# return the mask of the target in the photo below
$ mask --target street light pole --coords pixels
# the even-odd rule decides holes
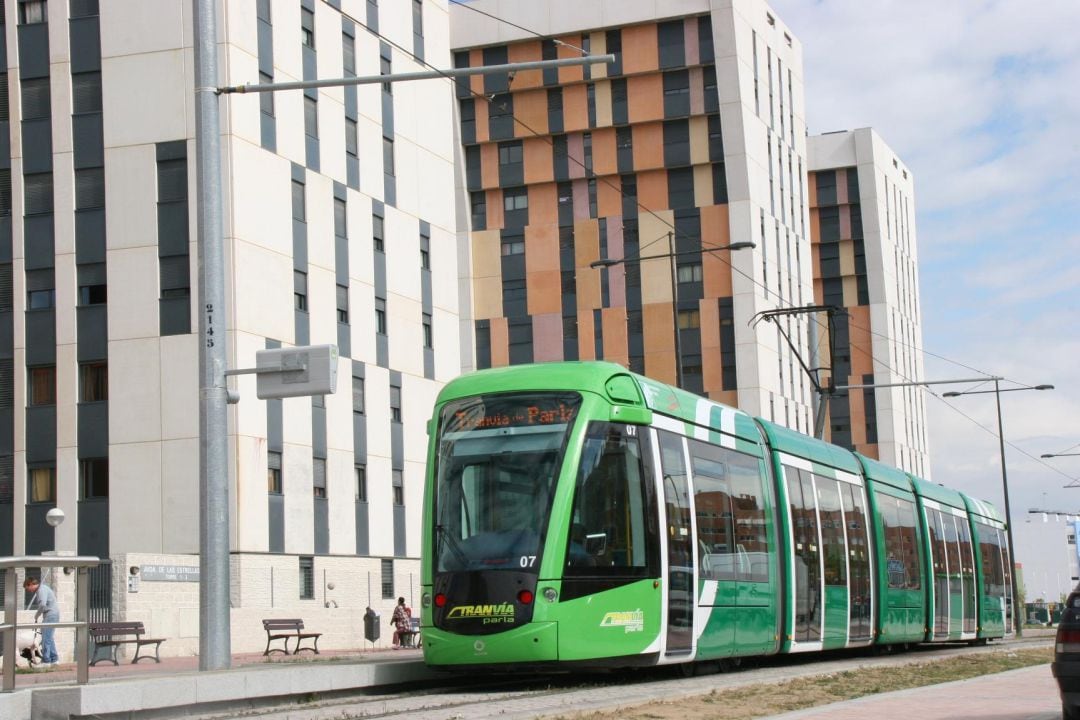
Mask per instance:
[[[672,298],[674,329],[674,338],[676,386],[681,388],[683,383],[682,370],[681,331],[679,324],[677,263],[673,232],[669,231],[668,235],[672,285]]]
[[[1013,602],[1013,619],[1016,636],[1021,638],[1025,612],[1019,597],[1016,573],[1016,564],[1007,476],[1007,469],[1000,394],[1004,392],[1026,390],[1043,390],[1054,389],[1053,385],[1046,384],[1029,387],[1011,388],[1004,390],[1000,389],[1000,378],[994,377],[994,391],[956,391],[943,393],[943,397],[953,398],[961,395],[994,393],[996,402],[1001,471],[1003,488],[1008,549]]]
[[[617,259],[606,258],[591,262],[589,267],[594,269],[607,268],[632,262],[665,258],[670,259],[674,329],[676,386],[682,387],[682,374],[681,341],[679,324],[677,258],[684,255],[700,255],[707,252],[730,251],[756,247],[754,242],[738,242],[723,246],[715,247],[704,247],[700,250],[690,250],[677,252],[674,243],[674,233],[669,231],[667,235],[669,243],[669,252],[655,255],[645,256],[636,255]]]

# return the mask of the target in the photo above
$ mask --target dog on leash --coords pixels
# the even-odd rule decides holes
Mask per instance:
[[[17,668],[19,665],[19,658],[25,659],[27,667],[32,668],[42,663],[43,656],[41,651],[40,634],[35,631],[27,629],[23,629],[16,632],[16,650],[17,654],[16,663]],[[0,656],[2,656],[4,644],[0,643]]]

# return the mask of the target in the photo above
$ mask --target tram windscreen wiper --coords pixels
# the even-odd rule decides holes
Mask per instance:
[[[440,556],[444,545],[448,548],[463,568],[467,567],[469,563],[468,559],[457,540],[447,529],[444,525],[438,523],[435,527],[439,539],[438,545]],[[438,565],[443,566],[446,564],[440,561]]]

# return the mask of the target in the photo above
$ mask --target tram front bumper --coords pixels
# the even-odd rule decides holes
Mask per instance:
[[[554,622],[533,622],[523,627],[487,635],[462,635],[435,628],[425,628],[423,636],[424,658],[429,666],[466,666],[544,663],[558,661],[558,624]]]

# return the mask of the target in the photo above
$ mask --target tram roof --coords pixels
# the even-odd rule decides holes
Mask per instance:
[[[964,500],[964,496],[958,491],[941,485],[930,482],[909,473],[908,475],[918,495],[961,510],[967,510],[967,506]]]
[[[765,433],[773,450],[803,458],[855,474],[860,474],[860,468],[854,454],[843,448],[768,421],[760,419],[758,421]]]
[[[974,515],[994,520],[1002,523],[1006,523],[1006,519],[997,507],[985,501],[961,493],[969,512]]]
[[[913,492],[911,481],[907,473],[877,460],[858,453],[854,453],[863,466],[865,476],[875,482],[888,485],[895,488],[909,492]]]

